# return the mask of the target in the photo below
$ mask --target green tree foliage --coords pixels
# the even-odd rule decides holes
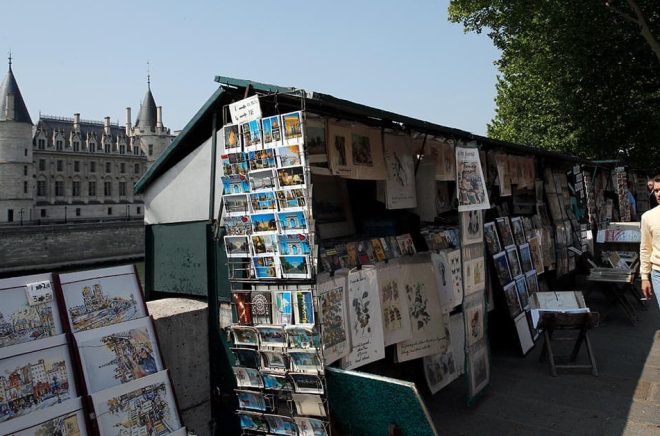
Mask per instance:
[[[660,169],[660,53],[656,53],[648,34],[660,36],[660,0],[630,0],[608,6],[603,0],[450,0],[449,21],[463,24],[466,31],[486,32],[503,55],[497,63],[500,71],[497,82],[496,115],[488,126],[488,135],[499,139],[573,153],[596,159],[624,159],[642,168]],[[643,12],[648,32],[643,36],[638,22],[633,22],[636,16],[630,6],[631,2]]]

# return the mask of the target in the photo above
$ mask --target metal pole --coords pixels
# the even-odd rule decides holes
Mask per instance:
[[[67,206],[64,206],[64,213],[65,211],[64,218],[64,222],[67,223]]]

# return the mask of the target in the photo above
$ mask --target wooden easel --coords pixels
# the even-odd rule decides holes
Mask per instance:
[[[595,312],[587,313],[571,313],[541,312],[539,321],[538,328],[543,330],[544,338],[544,345],[539,360],[542,361],[547,354],[550,365],[550,369],[552,376],[557,376],[557,368],[568,369],[591,369],[593,376],[599,376],[598,372],[595,357],[592,350],[588,334],[588,330],[598,326],[599,320],[599,313]],[[567,363],[558,364],[556,361],[557,357],[553,351],[552,346],[552,341],[575,341],[573,349]],[[589,365],[580,365],[575,363],[579,351],[583,342],[585,344],[590,363]],[[573,331],[578,331],[577,337],[553,337],[554,330]]]

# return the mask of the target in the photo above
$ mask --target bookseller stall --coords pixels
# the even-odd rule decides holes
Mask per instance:
[[[538,337],[530,313],[530,295],[554,287],[574,270],[590,236],[586,207],[580,208],[569,173],[587,161],[556,153],[498,141],[313,92],[221,77],[215,78],[220,87],[137,184],[136,191],[145,193],[147,291],[152,297],[167,292],[205,296],[211,304],[209,331],[216,421],[245,434],[328,434],[365,433],[384,425],[402,428],[415,421],[415,434],[433,434],[435,430],[419,393],[433,394],[459,378],[464,385],[467,403],[476,403],[490,382],[489,331],[510,337],[527,354]],[[376,399],[356,387],[369,385],[383,402],[404,391],[415,417],[387,414]]]

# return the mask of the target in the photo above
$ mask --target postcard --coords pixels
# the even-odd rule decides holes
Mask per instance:
[[[264,150],[250,151],[248,154],[249,169],[252,171],[262,170],[276,167],[276,162],[275,151],[272,149],[262,149]]]
[[[281,167],[288,167],[299,166],[303,165],[304,161],[302,152],[299,143],[294,145],[284,146],[277,148],[278,166]]]
[[[236,311],[237,322],[241,324],[252,324],[251,305],[251,292],[233,292],[232,294],[233,304]]]
[[[224,217],[223,221],[226,233],[226,234],[230,236],[247,235],[252,233],[252,224],[251,219],[249,215],[245,215],[241,216],[229,217]]]
[[[255,292],[250,293],[251,300],[250,304],[252,320],[253,320],[254,324],[271,324],[272,308],[272,295],[270,291],[262,292]],[[258,258],[262,260],[266,258]]]
[[[511,281],[511,282],[504,286],[503,289],[509,312],[512,318],[514,318],[523,311],[517,290],[516,283],[515,281]]]
[[[287,337],[283,326],[273,325],[259,325],[255,328],[258,332],[260,341],[260,347],[276,347],[281,348],[287,346]]]
[[[293,324],[293,310],[292,291],[273,291],[275,305],[273,313],[273,323],[277,325]]]
[[[530,253],[532,259],[533,269],[536,270],[539,275],[544,272],[544,261],[542,248],[541,244],[541,240],[538,236],[534,236],[529,239],[529,243]]]
[[[224,236],[224,242],[226,253],[228,257],[250,257],[250,250],[247,236]]]
[[[223,171],[223,176],[237,176],[241,175],[245,176],[248,172],[248,157],[247,153],[238,152],[240,153],[235,153],[225,154],[221,156],[222,165]]]
[[[526,280],[528,293],[531,295],[536,293],[540,291],[537,276],[537,274],[535,270],[534,270],[527,272],[525,276]]]
[[[275,256],[259,256],[252,258],[253,262],[254,270],[255,277],[259,279],[271,279],[280,277],[280,268]]]
[[[348,335],[346,297],[346,276],[338,274],[332,277],[326,274],[318,277],[318,284],[317,288],[318,292],[320,321],[323,325],[322,333],[325,363],[328,364],[332,363],[348,354],[350,346],[350,339]]]
[[[317,349],[319,345],[319,336],[312,326],[308,325],[290,325],[285,327],[285,331],[287,336],[287,343],[289,348],[296,349]]]
[[[407,298],[404,280],[403,268],[400,264],[390,263],[378,270],[378,282],[380,289],[380,298],[383,322],[384,340],[385,347],[386,346],[411,339],[412,332]]]
[[[264,214],[255,214],[251,215],[252,229],[255,233],[264,232],[276,232],[278,229],[277,225],[277,221],[274,213],[266,213]]]
[[[494,222],[484,223],[484,237],[486,241],[488,249],[491,254],[494,254],[502,251],[502,247],[500,243],[498,234],[496,226]]]
[[[282,142],[281,120],[279,115],[268,117],[262,118],[262,125],[263,139],[264,147],[275,147]]]
[[[519,300],[522,307],[524,309],[528,308],[529,304],[529,294],[527,289],[526,278],[524,275],[520,275],[514,278],[516,285],[516,290],[518,294]]]
[[[528,243],[519,245],[519,250],[521,266],[524,273],[526,273],[534,269],[534,267],[531,255],[530,247]]]
[[[278,180],[280,188],[304,187],[305,183],[304,166],[295,166],[291,167],[281,168],[277,170]]]
[[[327,416],[324,404],[322,399],[320,396],[312,394],[300,394],[292,393],[292,399],[295,405],[297,414],[307,416],[314,416],[325,417]]]
[[[232,348],[231,350],[235,357],[237,362],[237,365],[242,367],[255,369],[259,369],[261,366],[261,356],[258,351],[252,348]]]
[[[238,347],[239,346],[259,346],[259,335],[257,329],[253,327],[240,325],[232,325],[231,329],[233,340],[233,344]]]
[[[485,307],[484,300],[482,295],[476,295],[468,299],[464,302],[465,312],[465,320],[466,328],[465,328],[468,347],[471,347],[482,339],[484,338],[484,325]]]
[[[246,215],[250,211],[249,207],[248,198],[247,194],[233,194],[223,196],[224,212],[224,216],[239,216]]]
[[[254,413],[243,411],[236,411],[239,418],[241,428],[245,430],[255,431],[256,432],[267,433],[269,428],[263,414],[259,413]]]
[[[282,255],[308,255],[311,253],[310,244],[307,235],[302,233],[296,235],[292,234],[280,235],[278,237],[279,245],[279,253]]]
[[[284,143],[288,145],[297,144],[301,143],[303,138],[303,116],[301,111],[289,113],[282,115],[282,122],[284,129]]]
[[[252,192],[271,191],[277,188],[276,179],[274,169],[265,169],[267,170],[262,170],[250,172],[249,176],[251,188]]]
[[[311,270],[309,264],[309,256],[279,256],[283,278],[311,278]]]
[[[239,127],[241,132],[244,152],[250,151],[261,150],[263,146],[262,143],[262,137],[261,124],[259,120],[253,120],[248,122],[240,124]]]
[[[239,132],[239,126],[235,124],[228,124],[223,127],[224,135],[224,148],[226,153],[241,151],[241,144]]]
[[[294,306],[295,320],[296,324],[314,324],[315,322],[313,296],[312,291],[306,291],[296,290],[294,293]]]
[[[510,221],[513,234],[514,240],[517,245],[521,245],[526,243],[527,241],[524,229],[524,224],[521,217],[513,217]]]
[[[523,273],[518,254],[518,251],[515,245],[505,247],[506,255],[507,253],[507,258],[512,277],[514,277]]]
[[[133,265],[98,269],[75,273],[61,274],[60,279],[68,316],[74,333],[85,330],[96,328],[140,318],[146,316],[146,312],[139,283]]]
[[[402,234],[404,235],[395,236],[399,247],[399,251],[401,254],[403,256],[416,254],[416,250],[412,238],[410,234]]]
[[[238,387],[257,388],[263,388],[264,386],[263,380],[258,370],[253,368],[237,367],[232,367],[233,371],[236,378],[237,385]]]
[[[282,233],[291,234],[306,233],[309,229],[306,214],[302,211],[288,211],[276,213]]]
[[[292,390],[292,386],[287,379],[286,375],[280,372],[275,372],[261,371],[262,381],[263,379],[264,388],[270,390]]]
[[[304,188],[294,188],[292,189],[284,189],[276,191],[276,195],[278,202],[279,209],[285,211],[283,210],[296,209],[301,210],[307,206],[306,192]]]
[[[122,323],[76,333],[75,338],[89,394],[121,384],[127,383],[160,371],[164,369],[151,320],[149,316]]]
[[[292,349],[287,353],[291,363],[291,371],[313,373],[323,373],[324,369],[319,355],[316,351],[306,350],[296,350]]]
[[[496,218],[497,229],[501,238],[501,242],[505,247],[511,245],[515,245],[515,241],[513,235],[513,234],[508,217],[503,217],[499,218]]]
[[[286,416],[265,414],[263,416],[267,423],[270,429],[270,434],[276,435],[293,436],[298,436],[298,432],[297,427],[293,418]]]
[[[221,176],[221,180],[223,185],[223,195],[246,193],[250,191],[250,185],[247,176],[242,174],[238,175]]]
[[[262,411],[266,411],[266,406],[263,394],[259,392],[247,390],[236,390],[237,395],[239,404],[239,408],[249,410]]]
[[[324,394],[324,386],[322,380],[317,374],[291,372],[287,375],[292,379],[294,388],[294,392],[299,393],[317,394],[320,395]]]
[[[271,234],[267,234],[251,235],[250,242],[252,246],[252,251],[255,256],[268,255],[274,255],[277,251],[277,246],[278,242],[277,234],[273,233]]]
[[[328,436],[328,435],[324,421],[318,419],[301,417],[294,417],[295,422],[298,428],[299,436]]]
[[[289,361],[287,356],[283,352],[277,351],[271,351],[262,350],[260,353],[262,357],[263,361],[263,368],[272,371],[283,372],[289,370]]]
[[[494,255],[493,254],[493,259],[497,276],[499,280],[501,286],[504,286],[512,280],[512,277],[506,252],[503,251]]]
[[[275,193],[271,191],[265,191],[267,192],[250,193],[250,202],[252,211],[256,213],[264,211],[273,210],[277,210],[277,203],[275,197]]]

